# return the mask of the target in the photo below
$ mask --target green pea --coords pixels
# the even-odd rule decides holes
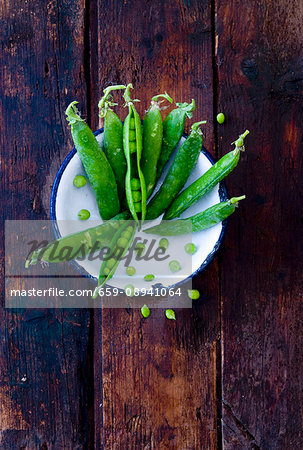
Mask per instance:
[[[125,248],[128,242],[127,238],[126,237],[122,237],[120,238],[119,238],[117,242],[117,246],[124,248]]]
[[[181,266],[179,262],[175,260],[173,260],[169,262],[169,267],[171,271],[172,272],[174,273],[179,271],[181,270]]]
[[[165,316],[169,319],[172,320],[176,320],[175,312],[171,309],[167,309],[165,312]]]
[[[128,226],[126,229],[127,232],[132,232],[133,231],[133,227],[132,226]]]
[[[192,255],[197,252],[197,248],[193,243],[189,243],[187,244],[186,244],[184,248],[186,252],[187,253]]]
[[[90,215],[90,212],[88,210],[84,209],[83,209],[78,212],[78,218],[81,220],[85,220],[89,219]]]
[[[130,142],[132,142],[136,141],[136,134],[135,130],[130,130],[129,133],[129,138]]]
[[[132,196],[135,203],[137,202],[141,202],[142,196],[140,191],[133,191]]]
[[[169,245],[169,243],[168,239],[164,238],[160,239],[159,243],[159,247],[162,248],[167,249]]]
[[[132,118],[130,120],[130,128],[131,130],[135,130],[135,120],[136,119]]]
[[[153,274],[148,274],[144,276],[144,280],[148,282],[153,281],[155,277]]]
[[[111,269],[116,263],[116,262],[115,258],[110,258],[107,262],[106,266]]]
[[[82,175],[79,175],[75,176],[75,177],[73,181],[74,186],[78,188],[80,188],[86,185],[87,181],[87,179]]]
[[[219,113],[217,116],[217,120],[219,124],[223,124],[225,120],[225,115],[223,113]]]
[[[132,178],[134,179],[131,179],[131,189],[132,191],[136,191],[141,189],[140,180],[136,178]]]
[[[136,153],[137,149],[136,143],[134,140],[133,142],[129,142],[129,146],[130,152],[131,154]]]
[[[129,284],[125,286],[124,290],[127,296],[132,296],[134,295],[134,291],[135,289],[133,285]]]
[[[150,313],[150,310],[146,304],[144,304],[141,308],[141,312],[143,317],[145,318],[149,317]]]
[[[136,202],[135,204],[134,202],[134,207],[136,212],[141,212],[142,208],[141,202]]]
[[[200,292],[198,290],[194,289],[193,290],[189,290],[187,291],[188,293],[188,297],[192,299],[192,300],[196,300],[200,298]]]
[[[136,273],[136,269],[132,266],[128,266],[126,269],[126,271],[127,275],[132,276]]]

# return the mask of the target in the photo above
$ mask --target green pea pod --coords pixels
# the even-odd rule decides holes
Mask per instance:
[[[151,200],[148,206],[147,219],[151,220],[156,218],[166,210],[172,202],[175,197],[185,184],[198,159],[202,147],[203,141],[202,132],[198,126],[207,122],[203,121],[192,125],[192,130],[188,138],[184,142],[176,155],[168,173],[161,187],[155,196]]]
[[[103,145],[105,153],[115,175],[120,203],[121,206],[126,206],[125,187],[126,165],[126,161],[123,149],[123,125],[119,117],[111,108],[117,104],[112,102],[112,96],[111,92],[117,90],[125,89],[127,87],[123,85],[109,86],[104,90],[104,94],[98,105],[100,112],[100,117],[104,117],[104,141]]]
[[[216,204],[212,206],[204,211],[186,219],[180,219],[163,222],[156,226],[144,230],[145,233],[154,234],[161,236],[175,236],[204,230],[212,227],[229,217],[235,210],[240,200],[245,199],[245,194],[244,196],[231,198],[230,200]]]
[[[152,192],[156,181],[157,169],[157,165],[161,150],[163,135],[163,127],[162,118],[160,110],[160,102],[158,101],[160,97],[167,99],[171,104],[173,100],[165,93],[153,97],[149,108],[145,115],[143,122],[143,149],[141,163],[141,168],[145,179],[147,199]]]
[[[169,220],[177,217],[194,203],[201,198],[213,188],[231,172],[238,164],[241,150],[244,150],[243,141],[245,137],[249,132],[247,129],[240,137],[242,141],[242,145],[237,147],[232,151],[223,156],[219,161],[215,163],[212,167],[193,183],[180,193],[178,197],[173,202],[163,217],[164,220]]]
[[[133,241],[136,230],[136,226],[135,222],[126,221],[122,223],[122,224],[116,232],[111,241],[109,247],[109,256],[105,259],[101,265],[98,281],[98,285],[95,290],[93,297],[95,299],[98,295],[98,289],[102,287],[108,280],[112,278],[122,258],[126,253]]]
[[[76,106],[77,102],[72,102],[66,110],[67,119],[71,127],[71,131],[74,143],[83,165],[91,186],[96,198],[100,215],[103,220],[108,220],[118,214],[120,209],[120,205],[115,177],[112,169],[104,153],[100,147],[93,133],[89,127],[79,115]]]
[[[96,245],[99,249],[108,245],[116,231],[118,227],[117,220],[125,220],[129,219],[129,214],[127,211],[117,215],[111,220],[89,229],[62,237],[37,250],[33,251],[28,257],[24,266],[27,268],[31,265],[35,265],[39,261],[54,263],[69,261],[86,256],[93,249],[97,250]]]
[[[158,162],[157,167],[157,179],[159,179],[162,173],[164,168],[170,157],[174,149],[177,145],[183,134],[185,126],[185,121],[186,117],[190,118],[192,117],[192,113],[195,109],[195,100],[193,99],[191,104],[185,103],[176,103],[177,108],[173,110],[168,114],[163,123],[163,138],[161,151]]]
[[[124,121],[123,130],[123,144],[127,165],[127,171],[125,181],[125,185],[126,197],[129,209],[135,221],[140,225],[139,216],[142,224],[144,221],[146,213],[146,187],[143,173],[142,172],[140,164],[142,151],[142,127],[140,118],[135,108],[133,102],[136,100],[131,100],[129,91],[132,86],[130,83],[125,90],[124,98],[129,109],[129,113]]]

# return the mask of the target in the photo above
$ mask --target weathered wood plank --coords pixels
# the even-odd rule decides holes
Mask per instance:
[[[247,140],[247,154],[243,156],[241,164],[228,181],[229,194],[246,194],[247,198],[240,211],[232,218],[222,254],[222,331],[224,342],[223,377],[223,412],[224,444],[226,449],[259,448],[266,449],[302,448],[302,377],[303,361],[301,353],[303,329],[302,286],[302,209],[303,205],[302,172],[303,154],[302,139],[303,59],[301,26],[303,17],[302,1],[241,2],[241,10],[237,1],[217,1],[218,65],[219,110],[226,112],[227,123],[218,129],[220,155],[225,153],[236,136],[246,128],[252,131]]]
[[[108,448],[216,448],[217,437],[216,386],[216,363],[217,341],[219,335],[218,306],[218,269],[216,262],[196,281],[201,289],[202,299],[193,310],[177,311],[177,321],[172,323],[165,319],[163,310],[154,309],[147,321],[142,318],[139,310],[106,309],[95,314],[95,408],[96,446]],[[192,120],[209,119],[205,141],[210,148],[213,143],[212,120],[213,109],[212,88],[212,48],[210,6],[207,1],[179,2],[165,2],[149,1],[99,2],[98,16],[98,59],[99,81],[92,105],[93,115],[97,112],[97,102],[104,86],[110,83],[127,83],[132,81],[135,88],[134,95],[142,100],[136,106],[141,114],[147,109],[151,96],[166,90],[177,101],[187,101],[194,97],[197,102],[197,112]],[[126,110],[120,107],[121,116],[125,118]]]
[[[2,158],[1,171],[1,219],[43,219],[48,217],[51,186],[59,166],[71,147],[71,137],[65,122],[64,111],[68,102],[77,97],[81,102],[81,108],[85,113],[86,103],[86,88],[84,80],[84,10],[82,1],[0,1],[1,18],[0,117]],[[91,314],[87,311],[32,310],[14,311],[1,309],[0,402],[1,406],[0,447],[5,449],[88,448],[89,436],[91,386],[89,382],[90,368],[88,361],[88,329]],[[3,274],[2,270],[2,293],[3,289]],[[1,252],[3,262],[3,246]]]

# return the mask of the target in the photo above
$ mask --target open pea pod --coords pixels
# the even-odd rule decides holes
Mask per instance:
[[[129,112],[124,122],[123,129],[123,143],[124,151],[127,163],[127,171],[125,181],[125,187],[126,197],[129,209],[135,221],[140,225],[140,220],[142,225],[146,215],[146,187],[143,173],[140,166],[142,151],[142,127],[140,118],[134,106],[134,100],[131,99],[129,90],[133,87],[130,83],[125,90],[124,98],[129,109]]]
[[[125,255],[132,243],[135,235],[136,229],[136,223],[133,221],[123,221],[114,235],[109,245],[108,250],[108,254],[106,258],[101,265],[98,281],[98,285],[95,290],[93,297],[95,299],[98,295],[98,291],[108,280],[112,278],[120,262],[122,257]]]
[[[227,201],[216,204],[210,207],[204,211],[188,218],[169,221],[164,221],[158,225],[149,228],[143,231],[149,234],[155,234],[161,236],[176,236],[201,231],[212,227],[226,219],[234,212],[240,200],[245,199],[245,195],[238,197],[234,197]]]
[[[78,258],[83,258],[91,252],[102,248],[108,246],[112,239],[118,228],[117,220],[125,220],[129,219],[129,214],[128,211],[120,213],[111,220],[103,223],[99,225],[80,232],[70,234],[53,241],[46,245],[32,252],[27,258],[25,265],[26,269],[31,265],[35,265],[38,261],[42,261],[50,263],[56,263],[70,261],[74,260]]]

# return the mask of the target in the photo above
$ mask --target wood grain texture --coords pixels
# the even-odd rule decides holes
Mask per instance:
[[[102,316],[97,312],[95,316],[95,401],[96,446],[107,448],[180,448],[184,449],[201,448],[214,449],[217,444],[216,361],[219,334],[218,305],[218,268],[216,262],[196,281],[203,293],[201,302],[192,310],[177,310],[177,322],[170,322],[165,318],[163,310],[153,309],[148,321],[143,319],[139,310],[102,310]],[[213,111],[212,82],[212,45],[210,7],[207,1],[179,2],[147,1],[143,3],[138,1],[112,2],[100,1],[98,8],[98,64],[99,81],[94,96],[97,100],[106,84],[134,82],[134,98],[139,97],[142,102],[135,105],[142,116],[154,94],[166,91],[177,101],[188,101],[195,97],[197,104],[197,111],[190,123],[203,119],[209,120],[206,130],[206,143],[211,152],[213,143],[212,119]],[[120,107],[120,115],[125,118],[126,110]],[[97,104],[92,101],[92,108],[95,114]]]
[[[2,1],[0,2],[1,18],[0,118],[1,138],[1,209],[2,219],[48,219],[51,186],[59,166],[71,147],[71,140],[64,114],[68,102],[75,98],[81,99],[81,110],[86,110],[86,91],[83,66],[84,56],[84,10],[82,1]],[[0,332],[1,351],[0,364],[1,380],[0,387],[1,421],[0,448],[5,449],[69,449],[88,448],[89,442],[90,400],[91,392],[89,382],[90,370],[88,360],[88,328],[91,314],[87,311],[59,310],[9,310],[1,309]],[[3,273],[1,281],[3,293]],[[3,262],[3,246],[1,252]]]
[[[217,59],[218,81],[218,109],[223,110],[227,117],[226,125],[218,128],[219,153],[224,154],[238,134],[248,128],[252,132],[247,138],[247,153],[243,155],[241,164],[228,182],[229,192],[234,195],[246,193],[247,199],[241,206],[241,212],[232,218],[222,253],[222,330],[224,350],[223,359],[223,419],[224,449],[263,448],[268,449],[303,448],[302,424],[302,376],[303,362],[301,353],[303,324],[302,289],[302,211],[303,201],[302,174],[303,152],[302,138],[303,52],[301,27],[303,15],[302,2],[280,0],[273,2],[243,2],[239,11],[238,1],[217,2],[217,20],[218,48]]]

